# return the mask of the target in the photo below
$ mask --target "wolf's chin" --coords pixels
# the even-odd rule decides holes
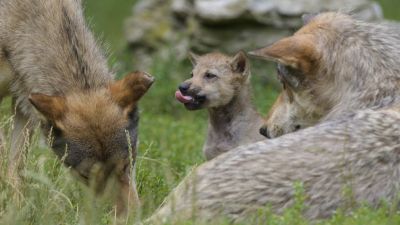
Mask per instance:
[[[192,111],[199,110],[203,108],[203,104],[201,103],[197,103],[191,102],[193,103],[185,103],[184,105],[186,109]]]

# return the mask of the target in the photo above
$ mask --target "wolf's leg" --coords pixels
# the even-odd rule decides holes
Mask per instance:
[[[12,77],[12,72],[10,67],[8,63],[1,57],[0,58],[0,103],[5,96],[9,95],[9,89],[11,82],[13,75]]]
[[[116,207],[118,217],[124,218],[123,217],[128,215],[129,212],[137,212],[140,207],[140,201],[137,190],[136,185],[134,172],[133,175],[129,176],[126,180],[120,180],[121,190],[117,195],[117,209]]]
[[[3,57],[0,57],[0,105],[3,99],[3,98],[9,95],[9,89],[11,82],[12,78],[12,74],[10,66],[6,62]],[[0,153],[1,155],[0,160],[1,158],[0,167],[2,163],[2,162],[6,161],[6,142],[4,134],[0,128]]]
[[[19,180],[18,172],[22,158],[22,154],[29,145],[32,131],[32,125],[28,118],[21,113],[18,109],[18,107],[16,107],[14,119],[13,128],[11,132],[11,142],[8,169],[8,175],[12,183],[17,184]]]

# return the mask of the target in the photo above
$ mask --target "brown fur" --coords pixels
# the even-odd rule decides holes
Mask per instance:
[[[58,157],[79,177],[88,185],[90,180],[94,180],[97,194],[102,192],[109,178],[116,177],[118,189],[118,214],[127,211],[126,203],[130,199],[131,203],[138,204],[137,194],[131,172],[136,155],[137,126],[138,122],[137,102],[146,92],[153,82],[153,78],[144,72],[135,72],[116,82],[113,81],[114,74],[108,69],[106,59],[85,23],[80,1],[76,0],[2,0],[0,4],[0,47],[1,57],[0,87],[6,87],[7,92],[0,92],[0,99],[10,93],[13,99],[15,111],[14,129],[11,136],[11,153],[9,167],[10,177],[14,177],[18,170],[21,154],[34,128],[40,124],[44,133],[53,137],[53,141],[50,145]]]

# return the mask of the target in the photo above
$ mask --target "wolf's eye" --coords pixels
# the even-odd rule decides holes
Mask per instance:
[[[204,77],[207,79],[212,79],[217,77],[218,76],[214,74],[207,72],[209,73],[206,73]]]
[[[53,125],[52,128],[52,133],[54,136],[55,137],[61,137],[63,133],[62,130],[57,127]]]

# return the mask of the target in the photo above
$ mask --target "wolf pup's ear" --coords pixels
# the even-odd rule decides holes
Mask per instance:
[[[234,56],[234,57],[230,64],[233,71],[239,73],[243,75],[248,75],[249,69],[249,63],[245,52],[241,51]]]
[[[114,82],[109,88],[112,97],[123,109],[130,107],[135,106],[140,99],[148,90],[154,82],[154,77],[144,72],[138,71],[127,75],[121,80]]]
[[[196,66],[199,58],[200,58],[200,56],[192,52],[189,52],[188,55],[188,57],[191,62],[193,66]]]
[[[56,121],[62,119],[66,111],[65,99],[64,97],[56,96],[52,96],[41,94],[32,94],[29,96],[29,100],[34,107],[44,116],[51,121]]]
[[[316,63],[319,61],[319,55],[316,49],[315,44],[315,39],[313,35],[306,34],[304,35],[299,35],[285,38],[267,47],[253,51],[247,53],[251,56],[253,56],[267,60],[276,62],[293,68],[307,74],[317,67]]]

